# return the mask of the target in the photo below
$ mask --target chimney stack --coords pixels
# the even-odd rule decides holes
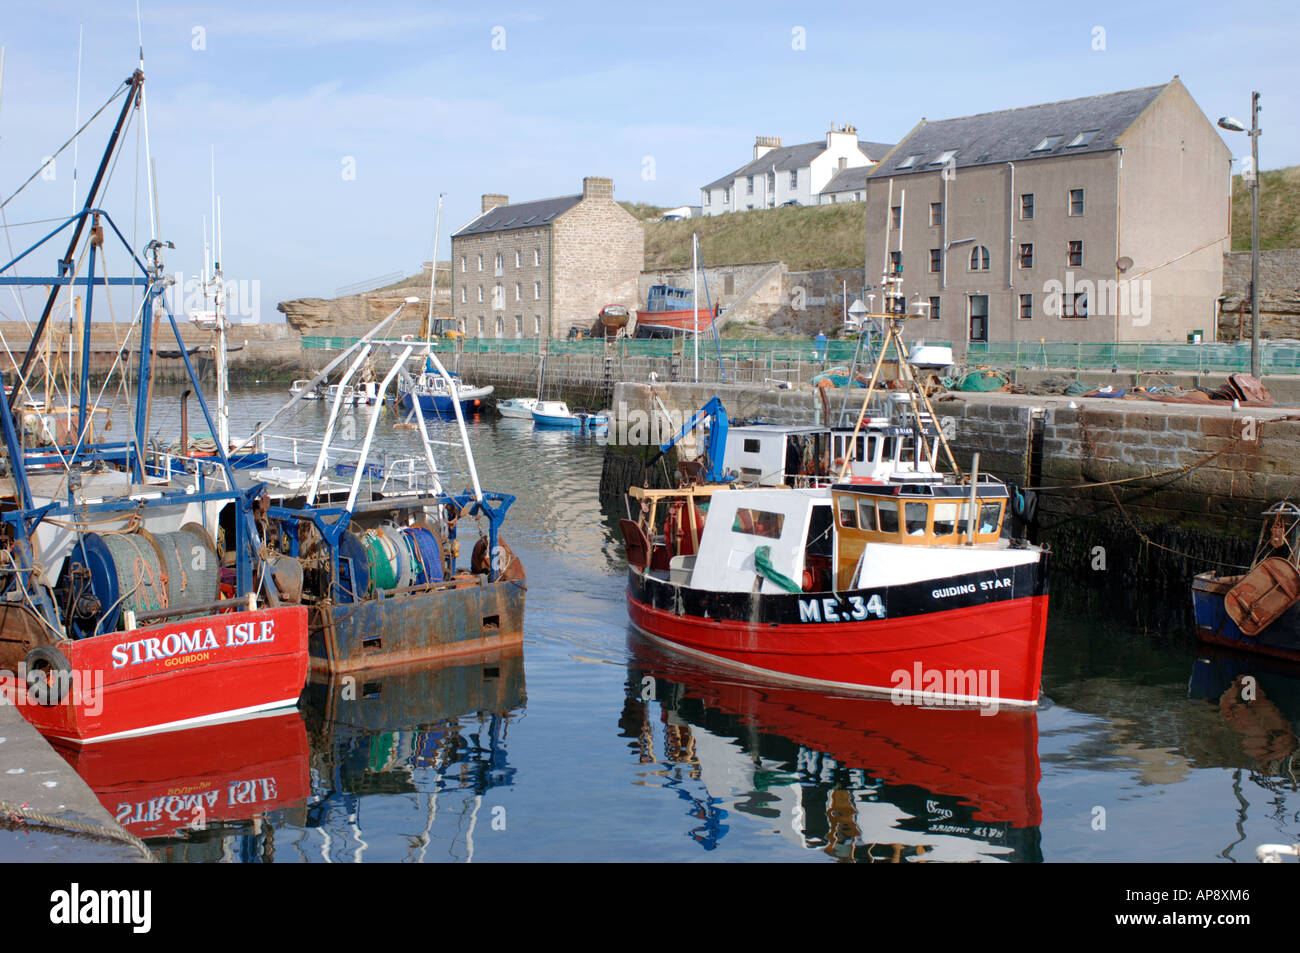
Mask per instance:
[[[486,213],[495,208],[509,204],[508,195],[502,194],[483,194],[481,201],[481,214]]]
[[[612,179],[602,177],[588,176],[583,179],[583,200],[595,198],[613,200],[614,186]]]
[[[760,136],[756,136],[754,147],[754,159],[757,159],[767,152],[781,147],[782,141],[780,137]]]

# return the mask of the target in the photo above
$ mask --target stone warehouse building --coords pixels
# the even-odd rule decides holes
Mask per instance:
[[[612,179],[587,176],[581,194],[510,204],[507,195],[483,194],[481,214],[452,235],[452,311],[469,337],[541,338],[566,336],[571,327],[590,328],[602,307],[616,303],[633,310],[637,307],[637,282],[644,260],[644,235],[641,223],[614,201]]]
[[[901,265],[907,297],[928,309],[928,320],[913,322],[912,336],[953,341],[1185,342],[1194,330],[1212,339],[1223,280],[1223,257],[1230,244],[1230,151],[1177,77],[1163,85],[934,122],[921,121],[867,177],[866,265],[872,284],[887,266]]]
[[[871,166],[892,148],[887,144],[865,142],[858,139],[856,128],[849,124],[838,126],[833,124],[823,140],[783,147],[779,137],[756,136],[752,161],[701,188],[703,215],[774,207],[787,204],[814,205],[823,202],[822,191],[837,175],[845,170]],[[853,189],[832,195],[829,202],[853,200]]]

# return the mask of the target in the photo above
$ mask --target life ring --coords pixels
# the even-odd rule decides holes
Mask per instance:
[[[34,647],[26,656],[24,661],[28,697],[43,705],[52,706],[62,704],[71,681],[71,666],[66,656],[57,648],[47,645]]]

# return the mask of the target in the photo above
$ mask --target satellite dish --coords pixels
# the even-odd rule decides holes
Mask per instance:
[[[1123,256],[1117,260],[1116,265],[1117,269],[1122,272],[1125,272],[1133,266],[1133,261],[1131,257]]]

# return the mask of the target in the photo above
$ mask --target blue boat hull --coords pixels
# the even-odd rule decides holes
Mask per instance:
[[[596,429],[608,426],[608,419],[602,416],[590,415],[578,415],[567,417],[547,415],[534,412],[533,417],[536,426],[549,428],[564,429]]]
[[[421,413],[432,416],[455,416],[455,401],[448,396],[423,394],[418,397]],[[476,412],[477,399],[460,400],[462,415],[469,415]],[[409,412],[413,406],[413,394],[407,393],[400,398],[399,403],[403,410]]]
[[[1291,607],[1255,637],[1245,635],[1225,610],[1224,595],[1240,580],[1240,576],[1219,577],[1212,573],[1203,573],[1194,577],[1192,585],[1193,605],[1197,633],[1201,640],[1215,644],[1292,660],[1300,661],[1300,604]]]

